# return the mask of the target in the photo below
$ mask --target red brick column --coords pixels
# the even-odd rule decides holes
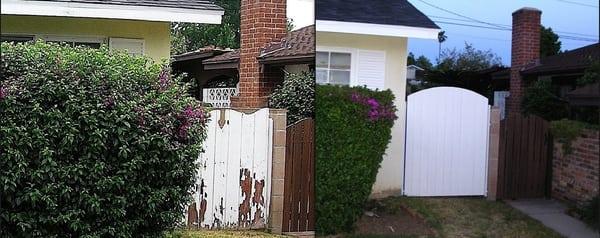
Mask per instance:
[[[510,95],[506,103],[507,113],[521,113],[521,108],[520,106],[526,85],[520,73],[523,67],[539,59],[540,55],[540,44],[541,12],[540,10],[533,8],[521,8],[513,13],[512,30],[511,64],[510,81]]]
[[[257,59],[260,53],[260,48],[271,42],[276,41],[284,37],[286,33],[286,0],[241,0],[241,15],[240,36],[241,40],[240,44],[239,79],[239,84],[240,92],[239,96],[231,99],[232,107],[243,107],[247,108],[266,107],[268,100],[268,96],[272,91],[277,82],[282,80],[282,76],[280,70],[271,68],[262,68]]]

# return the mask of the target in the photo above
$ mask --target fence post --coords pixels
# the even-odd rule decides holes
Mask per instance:
[[[274,234],[280,234],[282,233],[284,198],[285,170],[286,138],[287,114],[286,115],[287,110],[281,109],[270,109],[270,116],[273,120],[273,141],[272,172],[270,212],[269,227]]]
[[[496,107],[492,107],[490,113],[489,145],[488,160],[488,173],[487,200],[497,200],[498,182],[498,165],[500,141],[500,121],[501,113],[500,108]]]

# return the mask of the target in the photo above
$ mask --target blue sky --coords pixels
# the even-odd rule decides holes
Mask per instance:
[[[551,27],[558,35],[567,35],[598,40],[599,30],[599,8],[594,6],[599,6],[598,0],[477,0],[409,0],[412,4],[438,24],[445,31],[448,38],[442,45],[442,49],[447,48],[463,49],[465,41],[473,44],[475,48],[483,50],[490,49],[502,58],[503,64],[510,65],[510,48],[511,32],[507,31],[468,27],[438,23],[438,21],[442,21],[473,25],[490,26],[468,20],[428,5],[422,1],[429,3],[441,8],[481,21],[497,24],[511,26],[512,12],[523,7],[534,7],[542,11],[542,26]],[[410,39],[408,48],[415,56],[424,55],[434,62],[438,55],[438,44],[437,40]],[[561,37],[562,50],[575,49],[595,42],[572,40]],[[461,19],[466,21],[455,20]]]

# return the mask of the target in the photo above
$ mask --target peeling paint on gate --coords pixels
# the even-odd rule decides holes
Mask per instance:
[[[250,202],[251,198],[252,184],[252,179],[250,176],[250,171],[247,169],[242,169],[240,172],[240,183],[241,195],[242,201],[239,206],[239,216],[238,223],[240,227],[248,227],[250,223],[249,222],[251,218]]]
[[[194,219],[194,211],[197,215],[197,227],[208,228],[266,228],[268,213],[268,200],[270,188],[270,179],[267,175],[271,165],[272,124],[268,109],[262,109],[250,114],[246,114],[229,109],[211,111],[211,120],[208,124],[207,139],[203,146],[204,152],[199,157],[200,168],[195,196],[195,203],[189,206],[186,216],[189,227]]]
[[[264,201],[263,190],[265,183],[264,178],[263,180],[257,181],[255,183],[254,189],[255,188],[252,201],[252,206],[256,207],[256,211],[254,215],[254,219],[252,221],[252,225],[253,227],[257,227],[264,226],[265,221],[263,211],[264,213]]]
[[[204,221],[204,217],[206,212],[206,204],[207,206],[206,199],[207,195],[205,191],[204,190],[205,185],[204,184],[204,180],[202,179],[200,179],[200,186],[199,194],[198,194],[200,202],[199,213],[199,221],[198,226]]]
[[[200,209],[199,216],[199,224],[202,224],[203,221],[206,213],[206,209],[207,203],[206,198],[205,200],[203,196],[203,199],[201,201],[199,211]]]
[[[198,220],[198,216],[196,204],[194,201],[188,208],[188,214],[187,212],[188,217],[187,222],[187,227],[197,227],[198,223],[199,224]]]

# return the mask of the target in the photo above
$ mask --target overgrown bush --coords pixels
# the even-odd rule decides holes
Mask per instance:
[[[201,150],[201,143],[205,138],[206,114],[195,100],[187,96],[185,87],[173,83],[168,70],[144,57],[132,57],[123,52],[112,52],[105,47],[99,50],[38,43],[19,45],[1,43],[0,103],[0,176],[1,206],[0,211],[1,237],[130,237],[157,236],[181,220],[184,207],[189,198],[188,191],[194,183],[196,165],[195,160]]]
[[[563,119],[564,120],[550,121],[550,130],[553,136],[558,142],[562,143],[563,151],[568,154],[572,152],[571,143],[579,137],[584,131],[584,129],[591,129],[596,130],[600,129],[599,126],[578,121]]]
[[[558,120],[568,118],[569,114],[569,108],[567,102],[557,96],[557,89],[553,87],[550,80],[537,80],[532,86],[527,88],[524,95],[522,103],[522,109],[525,114],[532,114],[537,115],[547,120]]]
[[[578,87],[579,86],[583,86],[600,82],[600,60],[594,60],[596,61],[592,61],[590,67],[586,69],[583,76],[577,80]]]
[[[362,213],[362,208],[369,196],[384,154],[391,137],[391,128],[396,117],[393,103],[394,97],[391,91],[373,91],[360,87],[351,87],[325,86],[317,85],[316,90],[316,197],[316,229],[319,234],[333,234],[351,230],[355,222]]]
[[[313,117],[314,115],[315,80],[314,73],[310,72],[305,72],[298,74],[286,73],[285,78],[282,85],[275,89],[273,93],[271,94],[269,103],[270,107],[287,109],[287,123],[291,124],[304,118]]]

